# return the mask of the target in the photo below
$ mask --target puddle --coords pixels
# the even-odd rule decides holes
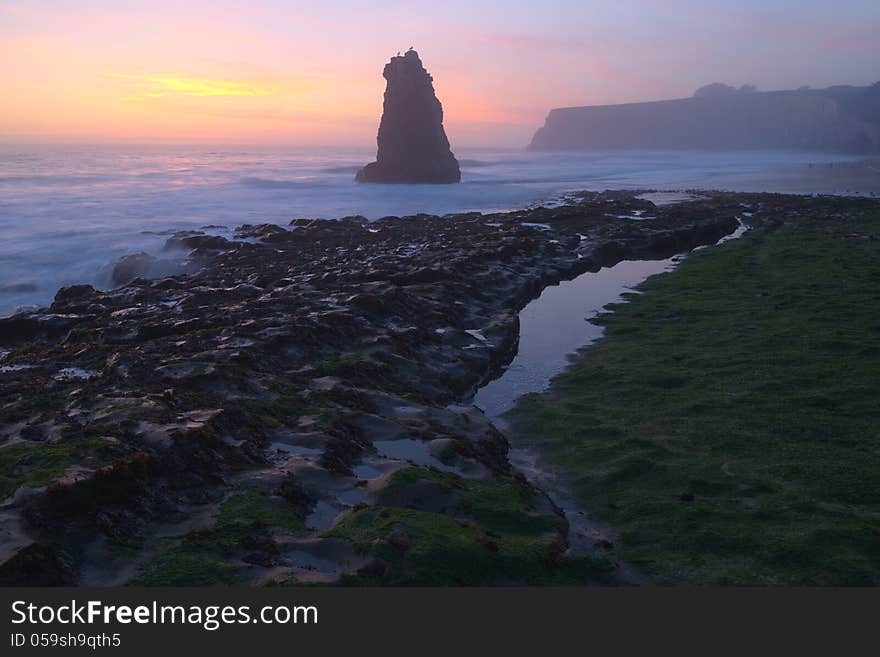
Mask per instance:
[[[360,479],[369,480],[377,478],[384,474],[381,470],[371,465],[362,463],[355,466],[352,469],[356,477]]]
[[[291,565],[298,567],[326,573],[337,573],[342,572],[341,565],[329,559],[323,559],[307,552],[298,550],[286,552],[285,556]]]
[[[0,366],[0,373],[15,372],[34,368],[35,365],[23,363],[13,364],[8,365]]]
[[[615,218],[633,220],[633,221],[652,220],[656,218],[656,217],[652,215],[645,215],[643,210],[633,210],[631,214],[607,214],[604,216]]]
[[[57,381],[82,380],[86,380],[96,377],[97,373],[93,371],[75,367],[71,367],[62,369],[51,378]]]
[[[293,455],[297,455],[309,459],[320,455],[324,450],[320,448],[313,448],[290,444],[285,442],[273,442],[270,446],[270,451],[277,453],[281,452]]]
[[[316,504],[314,510],[305,519],[305,525],[316,530],[322,531],[330,528],[341,514],[342,511],[323,500],[319,500]]]
[[[636,293],[633,289],[652,275],[670,271],[687,255],[682,254],[665,260],[642,261],[623,261],[612,267],[585,273],[569,281],[545,288],[541,295],[526,306],[520,313],[520,338],[517,354],[501,376],[480,388],[473,397],[473,404],[480,408],[500,429],[504,427],[502,414],[511,409],[518,398],[522,395],[546,390],[552,378],[567,367],[578,350],[590,345],[602,336],[603,328],[587,321],[600,313],[606,305],[622,301],[624,293]],[[741,236],[749,228],[741,221],[738,229],[714,243],[719,245]],[[708,247],[698,247],[695,251]]]
[[[355,553],[352,545],[349,541],[332,538],[313,538],[288,541],[281,541],[280,545],[286,564],[291,567],[324,575],[338,575],[345,572],[354,570],[366,562],[366,558]],[[297,580],[309,581],[310,578],[302,573],[296,573]],[[318,579],[317,581],[334,581]]]
[[[561,372],[570,362],[570,355],[602,336],[602,328],[586,321],[600,312],[605,305],[621,300],[621,295],[654,274],[671,270],[675,264],[672,259],[654,261],[623,261],[612,267],[584,274],[574,279],[547,288],[520,312],[520,340],[517,355],[501,376],[479,389],[472,401],[497,425],[501,426],[500,415],[511,408],[516,399],[524,394],[545,390],[553,376]]]
[[[438,469],[454,473],[461,474],[461,469],[447,465],[431,454],[425,442],[413,439],[399,439],[387,441],[373,441],[373,445],[382,456],[403,461],[408,461],[421,466],[432,466]]]
[[[328,497],[330,501],[324,500],[317,501],[313,510],[305,519],[305,525],[319,531],[330,529],[338,520],[354,506],[365,501],[367,496],[365,488],[354,487],[330,493]]]
[[[366,491],[362,488],[354,488],[349,490],[341,492],[336,498],[341,502],[349,506],[354,506],[366,500]]]
[[[741,219],[738,219],[739,225],[735,231],[728,235],[721,238],[713,245],[705,245],[694,248],[694,251],[700,251],[710,247],[708,246],[717,246],[738,238],[742,236],[749,228]],[[744,215],[751,216],[749,213],[741,213]]]

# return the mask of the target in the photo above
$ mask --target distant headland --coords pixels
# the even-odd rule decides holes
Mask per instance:
[[[880,153],[880,82],[868,87],[835,86],[824,89],[803,88],[789,91],[758,92],[751,84],[736,88],[718,82],[701,88],[691,98],[628,104],[553,109],[533,138],[529,148],[538,151],[563,151],[623,149],[745,150],[750,149],[820,151],[863,153]]]
[[[432,76],[426,71],[416,51],[411,48],[404,55],[393,56],[382,72],[387,84],[384,96],[383,112],[377,137],[378,151],[376,160],[358,171],[355,178],[359,182],[386,183],[456,183],[460,181],[459,164],[452,152],[443,125],[442,105],[435,95]]]

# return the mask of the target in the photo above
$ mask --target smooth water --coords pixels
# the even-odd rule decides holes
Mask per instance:
[[[602,312],[606,305],[624,301],[624,294],[638,294],[636,287],[653,275],[673,270],[686,255],[682,254],[667,259],[622,261],[611,267],[601,269],[597,272],[586,272],[571,280],[547,287],[519,313],[520,331],[516,356],[500,376],[477,390],[473,402],[499,427],[505,427],[503,414],[512,408],[521,395],[547,390],[553,377],[565,369],[578,351],[601,338],[604,328],[589,321]],[[736,230],[718,240],[715,246],[740,238],[749,227],[740,219],[740,225]],[[674,197],[663,200],[655,199],[658,204],[675,202]],[[710,246],[699,246],[694,251],[702,250]]]
[[[299,217],[335,218],[358,213],[372,219],[387,215],[508,210],[555,202],[565,191],[634,188],[709,188],[732,175],[753,174],[830,157],[779,153],[693,153],[673,152],[571,153],[553,154],[506,150],[458,151],[464,173],[461,185],[357,185],[352,179],[357,168],[372,159],[374,153],[366,150],[302,150],[279,148],[180,146],[34,146],[0,145],[0,317],[23,305],[46,305],[60,286],[86,282],[102,287],[109,286],[108,265],[120,256],[137,251],[158,252],[170,231],[207,227],[208,231],[226,235],[240,223],[284,223]]]
[[[651,261],[623,261],[611,267],[583,274],[572,280],[545,288],[539,297],[528,304],[520,313],[520,336],[517,354],[501,376],[478,390],[473,401],[496,425],[504,426],[502,414],[511,409],[518,398],[527,393],[540,392],[548,387],[552,378],[567,367],[573,354],[601,337],[603,328],[588,321],[601,312],[605,305],[623,300],[623,295],[652,275],[671,270],[674,266],[674,259]]]

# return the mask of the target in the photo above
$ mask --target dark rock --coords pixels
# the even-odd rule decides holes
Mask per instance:
[[[155,279],[195,271],[198,265],[192,260],[174,260],[155,257],[143,252],[125,256],[116,262],[112,270],[112,281],[118,285],[126,285],[137,279]],[[184,242],[191,239],[220,240],[228,244],[232,244],[221,237],[203,236],[199,238],[187,238]]]
[[[9,318],[0,319],[0,344],[9,344],[24,340],[32,339],[37,337],[40,330],[40,323],[34,318],[29,316],[17,315]]]
[[[390,281],[399,285],[404,285],[425,284],[434,283],[449,277],[450,273],[441,268],[431,267],[422,267],[416,269],[389,277]]]
[[[294,231],[281,230],[280,232],[275,232],[269,233],[261,237],[262,241],[267,243],[274,244],[286,243],[295,241],[298,237]]]
[[[114,267],[112,273],[112,278],[114,283],[122,285],[146,275],[156,261],[154,257],[142,252],[125,256],[118,261]]]
[[[247,554],[242,557],[242,561],[246,563],[263,567],[268,568],[275,566],[280,562],[279,556],[274,554],[256,551]]]
[[[337,221],[351,223],[355,224],[362,225],[369,223],[368,218],[362,215],[348,215],[337,220]]]
[[[40,332],[50,337],[58,337],[64,335],[72,328],[83,320],[82,316],[69,314],[56,314],[50,313],[34,316],[38,321]]]
[[[271,536],[265,528],[257,526],[253,528],[241,538],[240,545],[251,552],[244,555],[242,559],[244,562],[265,567],[271,567],[279,563],[280,552],[277,545]]]
[[[491,551],[495,552],[499,552],[499,546],[497,542],[488,538],[488,537],[481,535],[476,538],[476,542],[482,545]]]
[[[163,250],[192,250],[197,249],[214,250],[218,251],[233,248],[234,245],[224,237],[215,235],[193,234],[186,232],[179,233],[169,238],[164,245]]]
[[[185,286],[179,281],[172,277],[168,277],[155,281],[152,285],[153,289],[169,290],[176,289],[180,289]]]
[[[348,436],[336,436],[326,443],[319,462],[321,466],[329,471],[340,475],[349,476],[353,475],[352,464],[361,454],[364,448],[360,442],[352,439]]]
[[[255,225],[246,224],[239,226],[234,229],[234,236],[238,239],[254,238],[263,239],[271,235],[278,233],[284,233],[288,231],[277,225],[267,223]]]
[[[404,552],[408,551],[411,547],[411,542],[404,536],[393,535],[387,538],[387,542],[393,547],[399,551]]]
[[[376,578],[383,580],[390,580],[393,576],[393,569],[391,565],[384,560],[376,558],[371,560],[357,571],[358,575],[363,577]]]
[[[312,511],[317,501],[295,478],[293,475],[288,472],[278,487],[277,494],[284,498],[294,509],[297,515],[304,518]]]
[[[460,183],[460,167],[452,152],[444,130],[442,106],[435,94],[431,77],[424,68],[416,52],[411,49],[402,56],[393,57],[385,67],[383,75],[387,81],[382,116],[377,139],[378,145],[377,160],[361,169],[356,175],[357,182],[390,183]]]
[[[73,300],[82,300],[83,298],[92,297],[98,293],[91,285],[85,284],[83,285],[76,285],[60,288],[56,294],[54,300],[54,304],[63,304]]]
[[[20,551],[14,556],[0,566],[0,586],[72,586],[76,581],[76,569],[70,557],[55,544],[34,543]]]

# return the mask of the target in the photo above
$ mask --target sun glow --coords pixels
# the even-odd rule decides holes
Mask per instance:
[[[527,142],[550,108],[683,97],[707,82],[754,83],[763,89],[844,83],[863,84],[876,80],[878,4],[861,2],[860,19],[844,20],[814,0],[799,3],[816,15],[795,20],[790,14],[770,11],[763,0],[744,0],[723,11],[716,4],[683,0],[634,0],[623,14],[614,0],[555,0],[552,11],[524,0],[432,3],[409,0],[413,11],[401,12],[397,2],[303,2],[216,0],[0,0],[0,140],[24,141],[193,140],[288,143],[304,145],[373,145],[385,90],[381,68],[395,52],[413,43],[433,76],[452,143],[521,146]],[[688,7],[686,20],[667,10],[670,5]],[[778,55],[787,66],[769,67],[765,63]],[[750,39],[763,47],[742,48]],[[851,6],[860,0],[839,0]]]
[[[273,93],[271,89],[258,87],[246,82],[234,81],[165,76],[155,76],[141,79],[149,89],[142,94],[147,97],[162,97],[170,95],[177,95],[198,97],[215,96],[261,96]],[[133,77],[121,75],[117,77]]]

